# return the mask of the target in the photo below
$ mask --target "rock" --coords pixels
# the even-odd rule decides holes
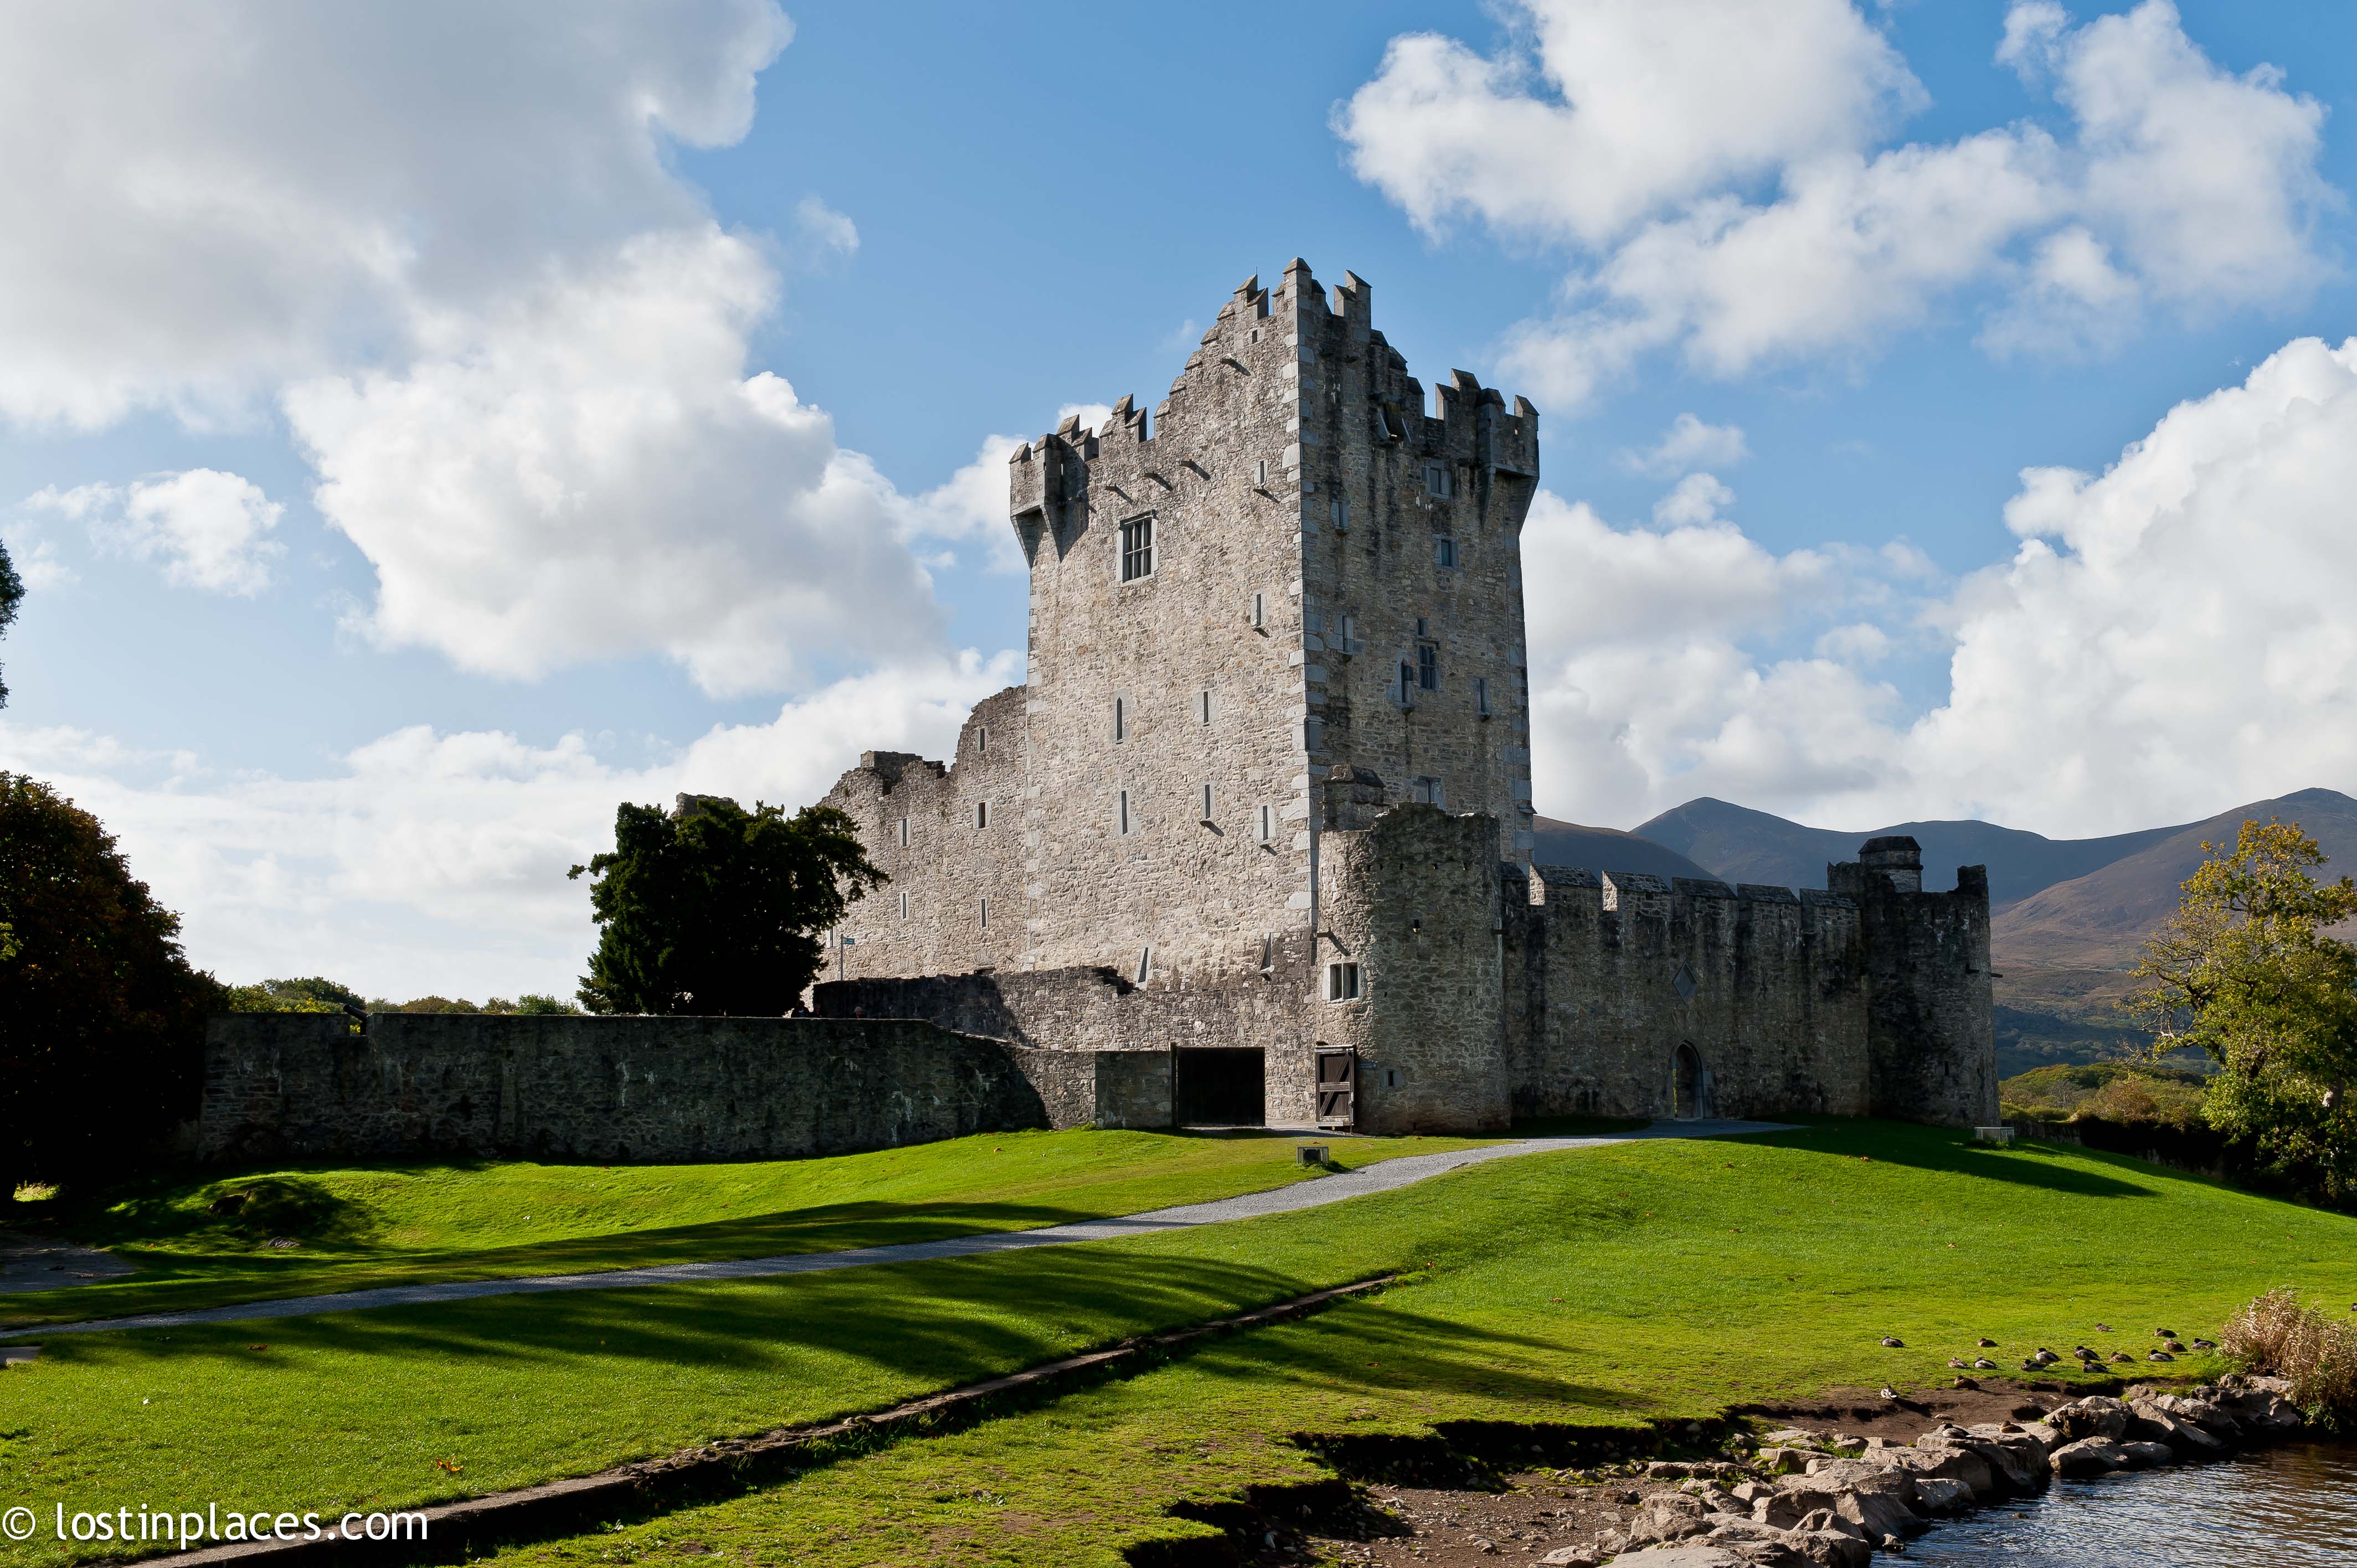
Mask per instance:
[[[1757,1466],[1771,1475],[1790,1473],[1803,1469],[1809,1460],[1816,1456],[1815,1450],[1791,1446],[1775,1446],[1760,1449],[1756,1461]]]
[[[1918,1439],[1916,1448],[1896,1451],[1894,1458],[1914,1473],[1920,1498],[1927,1478],[1964,1485],[1969,1496],[1996,1493],[2001,1490],[1988,1458],[1975,1449],[1968,1437],[1943,1440],[1928,1435]]]
[[[2178,1418],[2156,1400],[2141,1399],[2130,1401],[2131,1419],[2126,1436],[2138,1442],[2166,1444],[2179,1462],[2225,1456],[2229,1451],[2224,1442]]]
[[[1596,1568],[1601,1560],[1591,1547],[1571,1546],[1552,1551],[1538,1559],[1539,1563],[1547,1568]]]
[[[1746,1480],[1731,1487],[1731,1495],[1748,1507],[1756,1502],[1760,1498],[1773,1495],[1775,1488],[1758,1481]]]
[[[1652,1498],[1627,1527],[1627,1536],[1632,1544],[1675,1541],[1706,1533],[1710,1527],[1704,1522],[1705,1510],[1698,1499],[1677,1494],[1664,1494]]]
[[[1803,1561],[1816,1568],[1867,1568],[1872,1558],[1872,1549],[1866,1541],[1844,1531],[1825,1530],[1796,1530],[1789,1533],[1788,1538]]]
[[[2030,1423],[2022,1429],[2025,1434],[2039,1442],[2049,1454],[2072,1440],[2047,1422]]]
[[[2174,1453],[2169,1445],[2158,1442],[2129,1441],[2122,1444],[2121,1447],[2132,1468],[2143,1469],[2166,1466],[2175,1462]]]
[[[1812,1512],[1823,1508],[1861,1528],[1868,1541],[1878,1541],[1885,1534],[1910,1534],[1923,1526],[1909,1506],[1914,1494],[1914,1477],[1905,1467],[1860,1460],[1820,1459],[1812,1465],[1808,1475],[1785,1481],[1782,1491],[1793,1503]]]
[[[1611,1559],[1615,1565],[1641,1564],[1645,1568],[1753,1568],[1745,1559],[1724,1548],[1706,1545],[1654,1546]]]
[[[2072,1440],[2098,1436],[2116,1440],[2126,1435],[2131,1416],[2129,1407],[2120,1400],[2091,1395],[2048,1412],[2045,1423]]]
[[[1869,1544],[1862,1528],[1828,1509],[1819,1509],[1803,1517],[1795,1528],[1796,1534],[1840,1534],[1863,1545]]]
[[[1940,1514],[1958,1512],[1969,1507],[1975,1499],[1975,1489],[1963,1480],[1939,1477],[1919,1476],[1916,1479],[1916,1505],[1926,1512]]]
[[[2089,1437],[2065,1444],[2050,1455],[2050,1465],[2054,1474],[2066,1477],[2080,1477],[2108,1473],[2127,1466],[2128,1457],[2119,1444],[2107,1437]]]

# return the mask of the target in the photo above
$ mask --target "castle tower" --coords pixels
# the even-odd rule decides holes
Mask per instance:
[[[1421,800],[1499,820],[1501,858],[1526,864],[1532,841],[1527,694],[1519,542],[1536,481],[1536,414],[1458,372],[1427,414],[1423,389],[1371,322],[1371,289],[1352,274],[1329,296],[1297,259],[1272,291],[1249,279],[1225,306],[1151,419],[1125,397],[1100,432],[1067,424],[1017,451],[1010,464],[1010,515],[1031,571],[1025,848],[1026,967],[1111,963],[1141,981],[1183,969],[1256,967],[1314,921],[1325,780],[1337,768],[1372,774],[1389,802]]]

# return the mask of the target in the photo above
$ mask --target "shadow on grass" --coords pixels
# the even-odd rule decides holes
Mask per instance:
[[[1958,1129],[1884,1121],[1794,1116],[1804,1127],[1803,1132],[1740,1134],[1721,1141],[1792,1147],[1837,1158],[1867,1159],[1918,1169],[2026,1186],[2073,1196],[2110,1197],[2158,1197],[2161,1191],[2147,1182],[2125,1180],[2057,1162],[2051,1156],[2063,1150],[2038,1144],[1984,1144]],[[2083,1155],[2128,1175],[2150,1176],[2159,1173],[2142,1162],[2072,1149],[2071,1155]]]
[[[116,1254],[141,1266],[142,1273],[124,1280],[15,1296],[0,1305],[0,1323],[28,1326],[406,1284],[599,1272],[610,1269],[810,1253],[1021,1230],[1106,1218],[1103,1208],[969,1201],[892,1202],[868,1200],[827,1205],[732,1220],[656,1230],[635,1230],[500,1248],[415,1252],[376,1260],[322,1260],[267,1254],[197,1257],[122,1247]]]

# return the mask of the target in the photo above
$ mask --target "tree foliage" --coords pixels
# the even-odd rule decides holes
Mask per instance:
[[[22,581],[4,543],[0,543],[0,635],[4,635],[15,620],[25,592]],[[0,680],[0,707],[5,707],[8,693],[5,680]]]
[[[267,980],[256,983],[230,987],[227,993],[227,1007],[230,1012],[260,1013],[334,1014],[356,1008],[366,1011],[366,1004],[358,992],[323,976]]]
[[[2337,1201],[2357,1195],[2357,1118],[2349,1101],[2357,1076],[2357,948],[2329,931],[2357,915],[2357,886],[2346,876],[2327,884],[2311,874],[2327,860],[2319,844],[2292,823],[2244,822],[2231,851],[2204,843],[2208,859],[2183,886],[2179,908],[2147,940],[2132,1005],[2158,1036],[2158,1051],[2199,1046],[2219,1065],[2204,1095],[2203,1114],[2215,1128],[2252,1143],[2285,1174]]]
[[[615,849],[568,873],[591,875],[591,902],[601,936],[577,994],[592,1013],[778,1015],[788,1012],[818,973],[825,957],[818,935],[840,922],[850,902],[888,879],[868,861],[850,817],[834,808],[811,806],[788,818],[781,808],[759,803],[751,812],[726,799],[682,796],[676,812],[623,802],[617,811]]]
[[[97,820],[36,779],[0,772],[0,918],[14,929],[14,952],[0,962],[0,1193],[30,1180],[59,1182],[120,1171],[197,1111],[206,1015],[222,1006],[224,992],[210,977],[189,968],[178,940],[179,918],[156,902]]]

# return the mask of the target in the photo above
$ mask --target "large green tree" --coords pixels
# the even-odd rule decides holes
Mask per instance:
[[[25,592],[22,581],[4,543],[0,543],[0,635],[4,635],[15,620]],[[5,680],[0,680],[0,707],[5,707],[8,693]]]
[[[27,1180],[70,1181],[121,1172],[154,1152],[177,1123],[195,1114],[201,1075],[205,1017],[225,999],[220,985],[188,964],[178,940],[179,918],[156,902],[97,820],[38,780],[0,771],[0,921],[13,928],[13,950],[0,960],[0,1197]]]
[[[2232,850],[2204,843],[2207,860],[2183,886],[2179,908],[2147,940],[2134,1004],[2158,1037],[2158,1051],[2197,1045],[2219,1066],[2204,1094],[2203,1113],[2214,1127],[2252,1143],[2286,1175],[2338,1201],[2357,1196],[2357,1113],[2350,1101],[2357,1078],[2357,949],[2330,931],[2357,916],[2357,887],[2348,876],[2324,883],[2311,874],[2327,860],[2317,842],[2294,824],[2246,821]]]
[[[781,808],[758,803],[750,812],[727,799],[681,796],[676,811],[623,803],[617,809],[615,849],[571,870],[570,877],[590,873],[593,915],[602,930],[577,995],[592,1013],[776,1015],[790,1011],[824,962],[820,934],[840,922],[850,902],[888,879],[867,858],[849,816],[830,807],[809,807],[788,817]]]

